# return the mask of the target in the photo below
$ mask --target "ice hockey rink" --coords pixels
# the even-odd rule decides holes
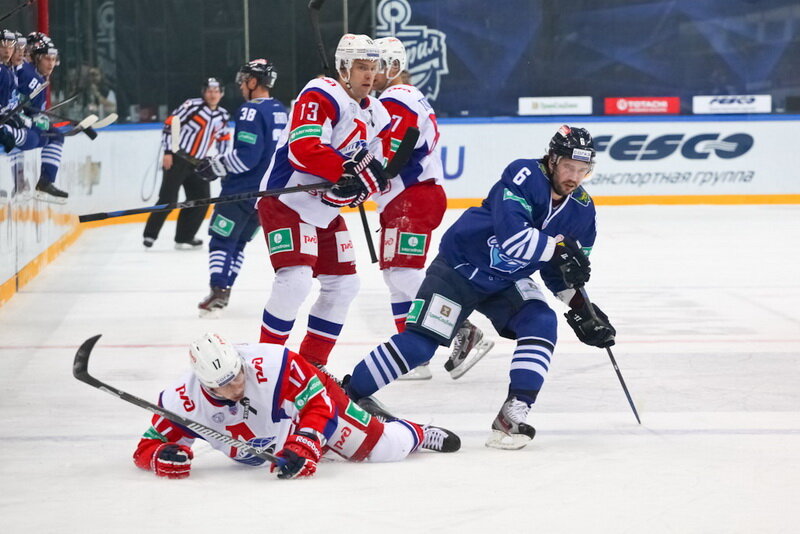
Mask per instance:
[[[614,353],[640,413],[643,425],[637,425],[605,352],[580,344],[564,322],[548,380],[529,418],[539,433],[525,449],[511,452],[484,447],[490,425],[505,396],[512,341],[498,339],[494,350],[461,380],[453,381],[442,367],[447,352],[442,348],[432,362],[434,379],[424,382],[397,382],[377,394],[392,410],[410,419],[451,428],[463,437],[462,451],[448,455],[425,451],[394,465],[324,461],[312,480],[279,481],[266,470],[236,464],[203,444],[198,444],[189,480],[162,480],[135,467],[130,458],[151,414],[73,379],[71,366],[76,349],[89,336],[104,334],[92,355],[90,371],[103,381],[149,400],[188,366],[187,343],[207,330],[216,331],[237,342],[255,342],[272,277],[263,240],[253,241],[225,316],[216,320],[198,319],[195,305],[207,290],[206,251],[173,251],[169,222],[152,251],[142,249],[140,224],[120,224],[85,231],[76,243],[0,309],[0,426],[1,532],[137,533],[163,530],[189,532],[589,532],[669,533],[794,532],[800,519],[800,283],[798,279],[800,205],[765,206],[601,206],[589,293],[619,329]],[[377,268],[369,263],[357,215],[347,214],[359,260],[362,287],[331,360],[330,369],[342,376],[373,346],[393,333],[387,293]],[[298,348],[310,300],[303,310],[288,347]],[[461,212],[449,211],[443,228]],[[485,319],[475,321],[494,335]]]

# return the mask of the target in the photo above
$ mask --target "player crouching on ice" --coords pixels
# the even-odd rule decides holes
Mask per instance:
[[[271,344],[232,345],[217,334],[208,333],[190,345],[191,371],[160,394],[159,403],[161,407],[274,454],[281,460],[269,466],[282,479],[312,476],[322,455],[331,450],[347,460],[381,462],[398,461],[420,448],[441,452],[455,452],[461,447],[458,435],[438,427],[420,425],[406,420],[373,416],[351,401],[337,383],[298,355],[279,345]],[[155,414],[152,424],[139,443],[133,457],[136,466],[167,478],[184,478],[189,476],[193,454],[191,445],[199,436],[190,430]],[[266,461],[258,456],[240,453],[234,448],[210,438],[209,444],[238,462],[255,466],[265,465]]]

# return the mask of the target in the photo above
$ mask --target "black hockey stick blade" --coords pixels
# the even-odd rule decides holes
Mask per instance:
[[[408,162],[413,152],[420,134],[419,129],[410,126],[407,130],[405,135],[394,156],[386,166],[386,172],[390,177],[394,177],[398,175],[402,169]]]
[[[178,202],[160,204],[147,207],[107,212],[102,212],[82,215],[78,217],[80,223],[90,222],[131,215],[158,212],[216,204],[249,200],[266,196],[276,196],[289,193],[324,190],[333,187],[334,182],[320,182],[320,183],[300,185],[285,188],[237,194]]]
[[[640,418],[631,396],[610,347],[606,347],[606,350],[616,374],[629,404],[633,412],[638,424],[642,424]],[[597,316],[593,306],[584,287],[580,287],[578,290],[583,298],[589,312],[593,319],[597,319]]]
[[[76,353],[73,365],[73,374],[75,378],[96,388],[106,392],[123,400],[190,429],[201,437],[213,439],[236,448],[243,452],[259,457],[267,461],[281,464],[283,460],[270,453],[208,427],[196,422],[111,386],[91,376],[88,371],[88,362],[93,349],[101,335],[97,335],[88,339],[81,345]]]

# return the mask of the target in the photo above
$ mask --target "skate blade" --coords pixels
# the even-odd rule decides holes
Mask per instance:
[[[473,354],[469,356],[463,363],[448,371],[452,379],[457,379],[461,377],[483,358],[494,346],[494,341],[488,340],[482,340],[477,344],[475,345]]]
[[[407,381],[411,381],[428,380],[432,379],[432,374],[428,366],[420,366],[397,378],[397,380]]]
[[[48,203],[61,205],[66,204],[68,198],[58,197],[54,197],[46,193],[37,192],[33,195],[36,200]]]
[[[222,313],[222,309],[206,310],[202,309],[198,309],[198,317],[206,319],[217,319],[221,318]]]
[[[487,447],[508,450],[517,450],[526,446],[531,440],[533,439],[524,434],[517,434],[509,435],[497,430],[492,430],[492,432],[487,440],[485,444]]]

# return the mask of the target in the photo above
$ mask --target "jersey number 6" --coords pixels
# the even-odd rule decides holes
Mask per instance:
[[[524,166],[515,176],[512,180],[515,185],[521,185],[525,180],[531,173],[530,169]]]

